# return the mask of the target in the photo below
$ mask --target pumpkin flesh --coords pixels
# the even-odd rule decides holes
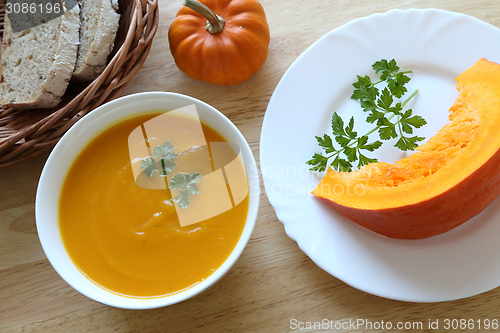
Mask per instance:
[[[381,162],[370,164],[350,173],[329,170],[312,194],[324,200],[337,211],[353,221],[369,229],[389,237],[411,239],[430,237],[452,229],[478,214],[492,202],[500,193],[500,136],[498,132],[500,125],[500,65],[482,59],[457,78],[457,86],[459,95],[450,110],[449,122],[433,137],[426,143],[417,148],[418,152],[393,164]]]

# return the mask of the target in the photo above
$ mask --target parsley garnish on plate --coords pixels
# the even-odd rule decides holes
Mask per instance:
[[[140,167],[148,178],[152,178],[157,170],[157,159],[161,169],[161,176],[165,177],[174,170],[177,164],[174,160],[178,157],[178,154],[174,153],[175,148],[169,141],[165,141],[163,145],[158,145],[154,147],[152,154],[154,156],[148,156],[141,161]],[[173,176],[167,187],[171,190],[179,190],[180,194],[172,199],[177,203],[180,208],[184,209],[188,207],[191,195],[199,194],[198,189],[196,184],[200,182],[202,175],[196,172],[189,174],[190,173],[179,172]]]
[[[394,146],[403,151],[414,150],[418,145],[417,143],[426,138],[411,135],[413,130],[426,124],[425,119],[412,113],[412,109],[404,110],[405,106],[416,95],[418,89],[402,102],[398,101],[407,91],[406,85],[410,80],[408,74],[412,71],[401,71],[394,59],[390,61],[383,59],[374,63],[372,67],[376,74],[380,74],[380,81],[372,82],[369,76],[357,76],[357,81],[352,85],[355,89],[350,99],[359,101],[363,111],[367,113],[366,122],[374,124],[374,128],[360,137],[354,129],[354,117],[351,117],[346,125],[340,116],[334,111],[331,121],[331,127],[334,138],[325,133],[322,137],[316,136],[317,143],[325,151],[321,153],[315,153],[307,163],[312,171],[324,171],[329,165],[337,171],[343,171],[348,172],[352,171],[353,163],[357,161],[357,168],[376,161],[378,159],[366,157],[366,151],[371,152],[381,147],[383,143],[379,140],[368,142],[368,136],[376,131],[381,140],[398,139]],[[381,91],[376,86],[385,82],[386,87]]]

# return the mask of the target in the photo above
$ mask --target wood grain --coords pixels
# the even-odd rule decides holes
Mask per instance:
[[[88,299],[71,288],[58,276],[45,257],[37,237],[34,215],[34,205],[37,183],[47,155],[42,155],[22,165],[0,171],[0,297],[0,332],[271,332],[309,332],[309,329],[293,330],[290,324],[292,319],[305,322],[328,320],[348,321],[362,319],[374,322],[421,322],[425,331],[444,332],[443,326],[437,330],[426,330],[429,321],[452,319],[500,319],[500,289],[458,301],[425,304],[394,301],[367,294],[349,286],[318,268],[285,233],[265,195],[263,186],[258,221],[249,244],[234,267],[217,285],[195,298],[173,306],[153,310],[135,311],[111,308]],[[181,4],[182,0],[160,0],[160,26],[150,54],[143,67],[131,82],[124,94],[146,91],[173,91],[193,96],[207,102],[227,115],[240,129],[250,144],[258,161],[260,131],[266,108],[273,91],[286,70],[305,49],[325,33],[355,18],[395,8],[440,8],[468,14],[500,27],[500,3],[496,0],[471,1],[463,0],[401,0],[338,0],[334,1],[262,0],[271,30],[270,56],[262,69],[246,82],[233,87],[219,87],[192,80],[178,70],[169,52],[167,34],[168,28]],[[348,328],[333,331],[350,332]],[[422,330],[408,329],[408,333]]]

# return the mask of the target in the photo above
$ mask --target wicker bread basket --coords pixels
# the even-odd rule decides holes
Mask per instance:
[[[51,149],[68,129],[87,113],[104,103],[113,100],[119,96],[143,64],[149,52],[158,26],[159,14],[157,0],[119,0],[120,26],[116,37],[114,49],[108,59],[108,64],[102,74],[93,81],[82,84],[69,86],[61,102],[56,108],[45,109],[18,110],[0,105],[0,169],[25,161]],[[0,35],[3,34],[3,25],[5,13],[4,0],[0,0]]]

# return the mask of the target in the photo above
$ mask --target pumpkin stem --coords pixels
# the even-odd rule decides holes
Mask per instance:
[[[208,7],[204,4],[198,1],[194,0],[185,0],[183,4],[185,6],[196,11],[207,19],[206,30],[211,34],[216,34],[222,32],[224,28],[225,24],[225,20],[221,17],[217,15]]]

